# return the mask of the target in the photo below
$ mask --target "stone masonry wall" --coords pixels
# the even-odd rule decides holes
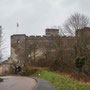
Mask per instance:
[[[31,53],[28,53],[28,48],[31,48],[32,43],[36,42],[37,41],[39,49],[38,47],[38,49],[36,53],[38,54],[36,55],[40,57],[41,55],[42,57],[42,49],[41,51],[42,46],[46,43],[49,43],[50,46],[50,39],[51,37],[54,33],[50,36],[50,35],[48,36],[46,31],[46,34],[47,35],[41,36],[27,36],[23,34],[13,35],[11,37],[11,49],[12,47],[11,52],[11,57],[15,57],[15,58],[13,58],[14,61],[17,56],[18,58],[18,56],[20,53],[20,52],[24,53],[22,54],[26,56],[24,57],[29,57],[27,56]],[[64,53],[65,59],[69,59],[70,57],[75,58],[75,54],[74,47],[77,42],[77,37],[81,37],[83,32],[84,36],[84,39],[87,40],[87,46],[89,50],[90,48],[90,38],[89,40],[90,36],[90,28],[85,28],[81,30],[77,30],[76,32],[76,36],[72,37],[70,36],[66,37],[68,36],[63,36],[61,37],[62,43],[63,48],[64,46]],[[58,30],[56,30],[55,35],[58,35],[59,31],[58,33]],[[55,29],[51,30],[51,32],[50,31],[49,29],[50,34],[53,30]],[[49,30],[45,30],[47,31]]]

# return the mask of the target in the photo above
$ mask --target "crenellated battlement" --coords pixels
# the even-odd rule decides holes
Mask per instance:
[[[35,48],[33,49],[37,49],[36,52],[37,50],[36,55],[38,57],[43,56],[44,49],[46,48],[46,50],[48,50],[49,46],[51,51],[52,51],[55,51],[52,49],[52,50],[51,49],[52,47],[53,49],[52,45],[54,42],[55,44],[55,39],[57,44],[59,42],[60,45],[62,45],[62,48],[59,48],[63,50],[65,55],[65,59],[70,59],[71,57],[75,57],[75,53],[74,48],[75,48],[74,46],[76,45],[77,41],[78,38],[82,38],[83,36],[83,40],[86,41],[88,49],[90,50],[90,28],[83,28],[85,29],[81,29],[76,31],[76,35],[74,36],[61,36],[59,35],[59,30],[57,29],[46,29],[46,35],[40,36],[42,35],[34,35],[28,36],[24,34],[20,34],[12,35],[11,38],[11,56],[12,58],[17,56],[20,59],[22,59],[23,56],[25,59],[26,55],[25,57],[26,53],[28,57],[29,54],[29,57],[31,52],[33,53],[32,49]],[[60,36],[60,39],[61,40],[56,40],[59,38],[56,38],[56,36]],[[16,57],[15,61],[17,59]],[[52,37],[53,35],[53,39]],[[38,50],[37,48],[38,46]]]

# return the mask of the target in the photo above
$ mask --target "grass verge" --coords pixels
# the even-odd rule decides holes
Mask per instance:
[[[47,80],[51,82],[51,84],[59,90],[90,90],[90,86],[84,83],[78,82],[80,81],[75,80],[72,78],[67,76],[56,74],[52,72],[50,72],[46,70],[42,71],[34,76],[39,77]]]
[[[0,78],[0,82],[4,81],[2,80],[4,79]]]

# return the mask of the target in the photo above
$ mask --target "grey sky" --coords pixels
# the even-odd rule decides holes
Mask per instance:
[[[11,46],[10,45],[10,35],[15,34],[16,34],[16,30],[17,30],[16,26],[17,22],[18,22],[20,26],[18,32],[19,33],[23,33],[24,35],[24,33],[28,35],[43,35],[45,31],[45,28],[50,27],[56,25],[62,25],[63,23],[67,18],[71,14],[75,12],[78,12],[83,13],[89,17],[90,17],[90,1],[88,0],[0,0],[0,25],[2,25],[3,26],[6,40],[7,47]],[[6,56],[8,56],[10,51],[9,48],[8,48]]]

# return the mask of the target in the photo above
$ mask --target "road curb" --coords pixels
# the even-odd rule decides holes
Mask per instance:
[[[32,78],[37,82],[37,86],[36,84],[35,90],[56,90],[54,87],[53,89],[49,81],[39,78],[35,77],[30,77]]]
[[[36,77],[29,77],[33,79],[36,81],[36,87],[35,85],[34,90],[36,90],[38,86],[38,82],[37,79],[34,78]]]

